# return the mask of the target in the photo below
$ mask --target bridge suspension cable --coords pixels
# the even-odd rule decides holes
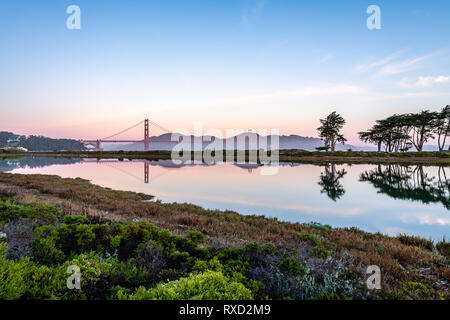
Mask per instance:
[[[130,127],[127,128],[121,131],[107,137],[100,139],[102,141],[110,139],[126,132],[135,128],[139,126],[145,122],[145,120],[143,120],[139,122]],[[164,127],[153,121],[149,120],[148,119],[149,123],[165,132],[170,133],[172,131]]]
[[[111,164],[110,163],[100,162],[102,164],[108,167],[112,168],[125,174],[139,181],[142,181],[142,178],[135,175],[127,171],[120,168],[118,168]]]
[[[105,138],[100,139],[102,140],[107,140],[114,137],[126,132],[142,124],[146,120],[144,120],[130,127],[119,132]]]
[[[149,120],[149,124],[150,123],[162,130],[168,133],[171,133],[171,130],[165,128],[157,123],[153,121]]]

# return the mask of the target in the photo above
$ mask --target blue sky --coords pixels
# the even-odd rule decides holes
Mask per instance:
[[[286,0],[160,1],[99,1],[93,0],[47,1],[2,0],[0,4],[0,104],[1,110],[0,129],[26,134],[37,133],[56,137],[97,138],[112,133],[148,117],[170,129],[184,128],[191,131],[194,121],[202,121],[204,128],[277,128],[284,134],[315,136],[319,119],[335,109],[348,120],[345,132],[351,143],[358,143],[356,132],[367,128],[375,120],[392,114],[430,109],[436,110],[450,103],[450,1],[290,1]],[[66,8],[73,3],[81,8],[81,30],[66,29]],[[366,8],[373,3],[381,8],[381,30],[368,30]]]

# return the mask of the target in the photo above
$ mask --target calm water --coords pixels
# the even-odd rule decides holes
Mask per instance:
[[[0,171],[27,174],[53,174],[65,177],[79,177],[90,180],[95,184],[115,189],[142,192],[154,195],[163,202],[189,202],[213,209],[231,209],[243,214],[254,214],[275,217],[281,220],[295,222],[318,222],[336,227],[349,227],[354,226],[370,232],[380,232],[391,235],[402,233],[418,235],[440,241],[443,237],[450,238],[450,167],[438,167],[386,165],[341,165],[281,164],[276,175],[260,175],[262,168],[255,165],[219,164],[213,165],[193,164],[175,165],[170,161],[155,161],[149,162],[137,160],[131,161],[81,159],[63,159],[35,157],[0,161]]]

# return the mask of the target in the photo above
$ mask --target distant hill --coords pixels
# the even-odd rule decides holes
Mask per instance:
[[[16,146],[24,147],[30,151],[42,151],[65,150],[85,150],[84,145],[80,141],[72,139],[55,139],[41,136],[37,136],[31,135],[32,136],[18,135],[10,132],[6,132],[2,131],[4,132],[0,132],[0,148],[12,143]]]
[[[297,135],[279,136],[279,150],[294,149],[301,149],[311,151],[315,151],[316,147],[323,146],[323,141],[318,138],[309,137],[305,137]],[[219,150],[233,149],[231,146],[237,145],[236,141],[245,141],[245,136],[249,137],[252,141],[262,141],[261,136],[255,133],[242,133],[240,135],[226,139],[220,139],[216,138],[215,144]],[[171,140],[171,134],[162,134],[164,135],[150,137],[150,150],[160,150],[171,151],[172,149],[178,143],[162,142]],[[107,151],[116,151],[120,150],[127,151],[139,151],[144,149],[144,145],[142,141],[137,143],[118,145],[103,145],[103,149]],[[351,149],[355,151],[366,150],[373,150],[376,148],[368,147],[355,146],[347,144],[340,144],[336,146],[337,150],[346,150]],[[249,150],[249,144],[247,139],[247,143],[243,144],[239,149]],[[269,146],[275,137],[275,136],[267,136],[267,143]],[[216,137],[205,136],[202,138],[206,141],[212,141]],[[209,143],[203,143],[203,149],[207,148]],[[262,145],[258,144],[257,148],[267,149]],[[194,141],[194,136],[191,136],[191,141]],[[194,149],[193,143],[191,143],[191,149]],[[187,136],[183,136],[183,140],[187,138]],[[250,149],[254,149],[254,143]]]

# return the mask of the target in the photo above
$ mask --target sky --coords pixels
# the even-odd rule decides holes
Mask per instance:
[[[0,131],[81,139],[95,139],[105,137],[147,118],[175,131],[182,129],[192,132],[195,123],[200,120],[204,129],[277,129],[282,133],[316,137],[320,119],[333,111],[340,113],[347,121],[343,131],[351,144],[361,144],[356,133],[370,127],[375,121],[396,113],[417,112],[424,109],[437,110],[450,103],[450,1],[310,0],[169,0],[159,1],[41,0],[1,0],[0,8]],[[67,7],[76,4],[81,10],[81,27],[78,31],[66,28]],[[368,30],[366,22],[370,15],[366,11],[369,5],[378,5],[381,12],[381,29]],[[120,137],[141,138],[143,129],[139,127]],[[151,128],[151,135],[164,133],[156,128]]]

